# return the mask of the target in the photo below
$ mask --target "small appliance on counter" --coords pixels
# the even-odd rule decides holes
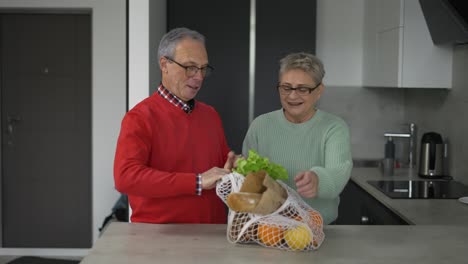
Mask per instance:
[[[386,176],[391,176],[394,174],[395,162],[395,145],[391,136],[389,137],[388,138],[387,142],[385,145],[385,149],[384,158],[382,161],[382,165],[383,175]]]
[[[420,156],[419,165],[419,170],[418,175],[424,178],[439,178],[444,177],[444,149],[445,151],[444,143],[440,134],[433,132],[429,132],[422,135]]]

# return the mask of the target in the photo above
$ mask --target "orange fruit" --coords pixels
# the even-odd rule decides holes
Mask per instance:
[[[293,219],[297,221],[302,222],[303,219],[302,218],[300,215],[297,215],[292,218]]]
[[[257,231],[257,235],[260,241],[267,246],[274,246],[279,244],[283,238],[284,234],[284,233],[283,229],[275,225],[259,224],[258,227]]]
[[[309,211],[309,220],[308,224],[310,227],[315,226],[323,226],[323,219],[319,212],[315,211]]]

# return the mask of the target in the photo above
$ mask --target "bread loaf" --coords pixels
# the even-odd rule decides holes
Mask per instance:
[[[240,189],[240,192],[257,193],[263,193],[266,189],[266,188],[263,184],[265,177],[267,174],[264,170],[260,170],[262,171],[248,173]]]

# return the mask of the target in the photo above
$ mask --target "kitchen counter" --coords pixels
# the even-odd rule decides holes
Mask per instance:
[[[384,176],[378,168],[354,168],[352,172],[351,179],[353,181],[377,200],[388,208],[404,220],[410,224],[421,225],[460,225],[468,227],[468,205],[460,202],[456,199],[394,199],[390,198],[374,187],[366,182],[370,180],[424,180],[417,175],[416,170],[408,169],[395,169],[395,176]]]
[[[246,245],[238,245],[229,243],[226,238],[226,225],[168,224],[150,224],[114,222],[110,224],[95,244],[89,255],[85,257],[81,263],[86,264],[100,264],[107,263],[118,264],[136,263],[140,264],[151,263],[201,263],[205,264],[216,263],[323,263],[401,263],[423,264],[442,263],[467,263],[468,257],[468,228],[459,226],[432,226],[428,225],[414,226],[348,226],[331,225],[324,228],[326,237],[319,250],[308,252],[291,252],[267,248],[252,244]]]

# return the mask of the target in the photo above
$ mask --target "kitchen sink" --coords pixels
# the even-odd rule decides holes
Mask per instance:
[[[353,167],[356,168],[361,168],[365,167],[369,168],[374,167],[380,167],[381,160],[379,159],[353,159]]]

